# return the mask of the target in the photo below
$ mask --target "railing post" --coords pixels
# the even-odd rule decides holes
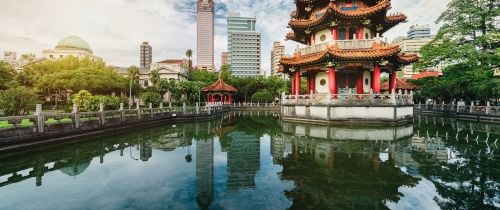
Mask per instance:
[[[38,133],[43,134],[44,132],[44,117],[42,108],[42,104],[36,104],[36,110],[35,114],[37,117],[37,125]]]
[[[208,108],[208,115],[211,115],[211,105],[209,103]]]
[[[475,102],[471,102],[470,111],[469,109],[471,115],[472,113],[473,115],[474,103]]]
[[[150,118],[153,118],[153,108],[152,103],[149,103],[149,106]]]
[[[161,102],[159,106],[160,112],[162,117],[164,115],[164,111],[163,102]]]
[[[100,107],[99,110],[100,117],[101,121],[101,125],[103,125],[104,127],[105,123],[105,117],[104,106],[101,102],[99,106]]]
[[[173,110],[171,102],[169,102],[169,113],[172,115]]]
[[[420,100],[419,102],[418,108],[421,112],[422,106],[422,102]]]
[[[73,109],[72,111],[74,124],[74,128],[80,128],[80,116],[78,108],[78,105],[77,104],[73,104]]]
[[[139,103],[136,103],[136,108],[138,121],[139,120],[141,119],[141,112]]]
[[[444,111],[445,102],[443,101],[442,100],[441,110]]]
[[[183,111],[183,115],[186,115],[186,105],[184,101],[183,103],[183,108],[182,106]]]
[[[124,105],[124,103],[120,103],[120,110],[119,108],[120,114],[120,122],[124,122],[125,120]]]
[[[395,91],[395,89],[393,89],[391,93],[391,101],[393,105],[396,105],[397,103]]]
[[[196,115],[199,115],[200,113],[199,104],[197,101],[196,106]]]
[[[489,115],[490,113],[491,106],[489,101],[488,100],[485,112],[486,115]]]

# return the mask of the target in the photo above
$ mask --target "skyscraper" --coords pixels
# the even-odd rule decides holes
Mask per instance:
[[[222,52],[221,55],[221,65],[229,64],[228,63],[228,53],[226,52]]]
[[[285,48],[279,41],[275,41],[273,44],[273,48],[271,54],[271,75],[276,76],[274,75],[278,75],[279,63],[281,58],[284,54]]]
[[[413,54],[420,54],[420,51],[423,46],[432,41],[434,37],[431,35],[431,31],[429,25],[412,25],[409,30],[406,37],[399,37],[395,39],[392,43],[400,46],[402,53]],[[420,73],[413,70],[413,65],[408,65],[403,68],[402,73],[403,71],[403,77],[409,79],[416,75]],[[442,67],[439,65],[434,68],[439,72]]]
[[[152,59],[152,48],[149,44],[148,42],[143,42],[140,47],[140,67],[143,68],[149,68],[151,67]]]
[[[415,25],[411,26],[409,32],[408,30],[407,35],[409,39],[422,38],[430,38],[431,36],[431,30],[429,25],[428,24],[426,25]]]
[[[197,3],[197,64],[196,68],[206,70],[212,71],[215,69],[214,64],[214,0],[198,0]]]
[[[233,75],[241,77],[248,76],[256,76],[261,74],[261,34],[256,32],[256,18],[240,17],[240,13],[231,13],[228,18],[228,63],[231,67]]]

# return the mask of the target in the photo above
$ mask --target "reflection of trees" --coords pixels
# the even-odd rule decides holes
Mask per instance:
[[[300,147],[296,142],[292,147],[292,153],[284,158],[280,161],[283,166],[283,170],[281,178],[284,180],[292,180],[295,184],[295,189],[285,192],[288,197],[293,200],[293,204],[289,209],[385,209],[385,202],[390,201],[397,202],[401,195],[397,189],[402,186],[412,186],[416,184],[417,179],[402,173],[399,169],[395,167],[392,160],[385,162],[380,161],[377,151],[365,146],[354,152],[353,151],[347,152],[332,145],[326,153],[317,150],[321,147],[322,148],[328,147],[326,142],[318,142],[317,145]]]
[[[467,129],[478,126],[478,124],[468,125],[463,128],[457,128],[448,126],[441,128],[437,127],[432,123],[421,123],[418,127],[421,133],[425,133],[429,132],[432,139],[435,136],[433,131],[439,130],[442,138],[447,132],[450,140],[444,141],[445,146],[457,156],[447,161],[436,161],[433,155],[421,150],[417,150],[412,153],[412,158],[420,164],[419,170],[421,175],[430,180],[435,186],[442,199],[435,198],[442,209],[495,209],[494,203],[498,203],[500,196],[500,172],[498,168],[500,165],[500,155],[492,153],[494,150],[492,145],[486,145],[485,140],[489,134],[476,131],[466,130]],[[461,130],[458,141],[455,137],[458,130]],[[464,139],[466,135],[470,135],[470,139],[469,143]],[[491,134],[490,139],[499,137],[497,134]],[[478,138],[479,142],[474,141]]]

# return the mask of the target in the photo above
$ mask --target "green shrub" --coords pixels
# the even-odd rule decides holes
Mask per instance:
[[[17,115],[22,115],[27,114],[35,108],[37,101],[38,96],[31,89],[24,87],[17,87],[15,88],[11,88],[0,92],[0,110],[3,110],[4,114],[8,116]]]
[[[72,96],[72,100],[73,104],[75,104],[82,109],[84,109],[86,103],[93,97],[91,93],[89,91],[85,90],[82,90]]]
[[[261,92],[256,92],[251,98],[252,102],[257,103],[270,103],[274,101],[274,97],[273,96],[270,92],[266,91],[259,91]]]
[[[98,111],[100,108],[100,104],[103,104],[104,108],[104,110],[115,110],[119,109],[120,102],[119,98],[114,96],[96,95],[97,96],[92,96],[84,105],[84,109],[88,111]]]
[[[72,102],[77,105],[78,105],[80,110],[83,111],[98,111],[100,108],[100,104],[103,104],[105,110],[115,110],[119,109],[120,99],[120,98],[114,96],[100,95],[93,96],[90,92],[85,90],[81,90],[81,91],[73,96]]]
[[[160,106],[159,105],[162,101],[162,97],[159,93],[155,92],[145,92],[141,94],[141,98],[143,102],[147,105],[149,105],[149,103],[152,103],[154,107]]]

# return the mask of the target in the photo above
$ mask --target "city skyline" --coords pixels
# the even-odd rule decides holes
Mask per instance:
[[[192,49],[196,51],[196,1],[192,0],[180,2],[163,1],[159,0],[127,2],[115,0],[107,1],[78,1],[69,3],[61,0],[57,0],[48,2],[37,0],[25,4],[11,0],[6,0],[4,6],[0,10],[0,18],[4,19],[3,27],[0,31],[0,51],[15,51],[19,55],[25,53],[34,53],[41,57],[41,51],[51,47],[64,37],[71,35],[77,35],[88,41],[96,53],[102,56],[109,65],[122,66],[138,65],[137,43],[147,40],[155,47],[153,61],[157,61],[166,58],[184,58],[186,49]],[[293,0],[279,0],[271,2],[259,0],[236,1],[230,0],[215,1],[215,56],[227,50],[227,30],[226,19],[229,11],[241,11],[243,16],[255,16],[260,20],[256,31],[262,34],[262,58],[269,58],[273,41],[280,40],[287,48],[286,53],[290,54],[296,47],[297,43],[289,41],[283,42],[285,35],[288,31],[285,22],[275,20],[288,19],[293,6]],[[432,31],[436,31],[437,27],[434,22],[449,1],[438,1],[427,0],[417,1],[404,0],[392,2],[393,11],[405,11],[409,18],[408,22],[397,27],[385,34],[391,40],[398,36],[405,35],[410,26],[416,24],[431,24]],[[269,75],[270,59],[262,59],[261,67]],[[32,14],[38,14],[35,20],[29,15],[18,15],[23,13]],[[215,59],[216,68],[220,68],[220,59]],[[429,12],[425,14],[421,14],[422,9]],[[93,15],[88,17],[90,11]],[[67,16],[71,18],[60,19]],[[195,56],[193,62],[197,63]]]

